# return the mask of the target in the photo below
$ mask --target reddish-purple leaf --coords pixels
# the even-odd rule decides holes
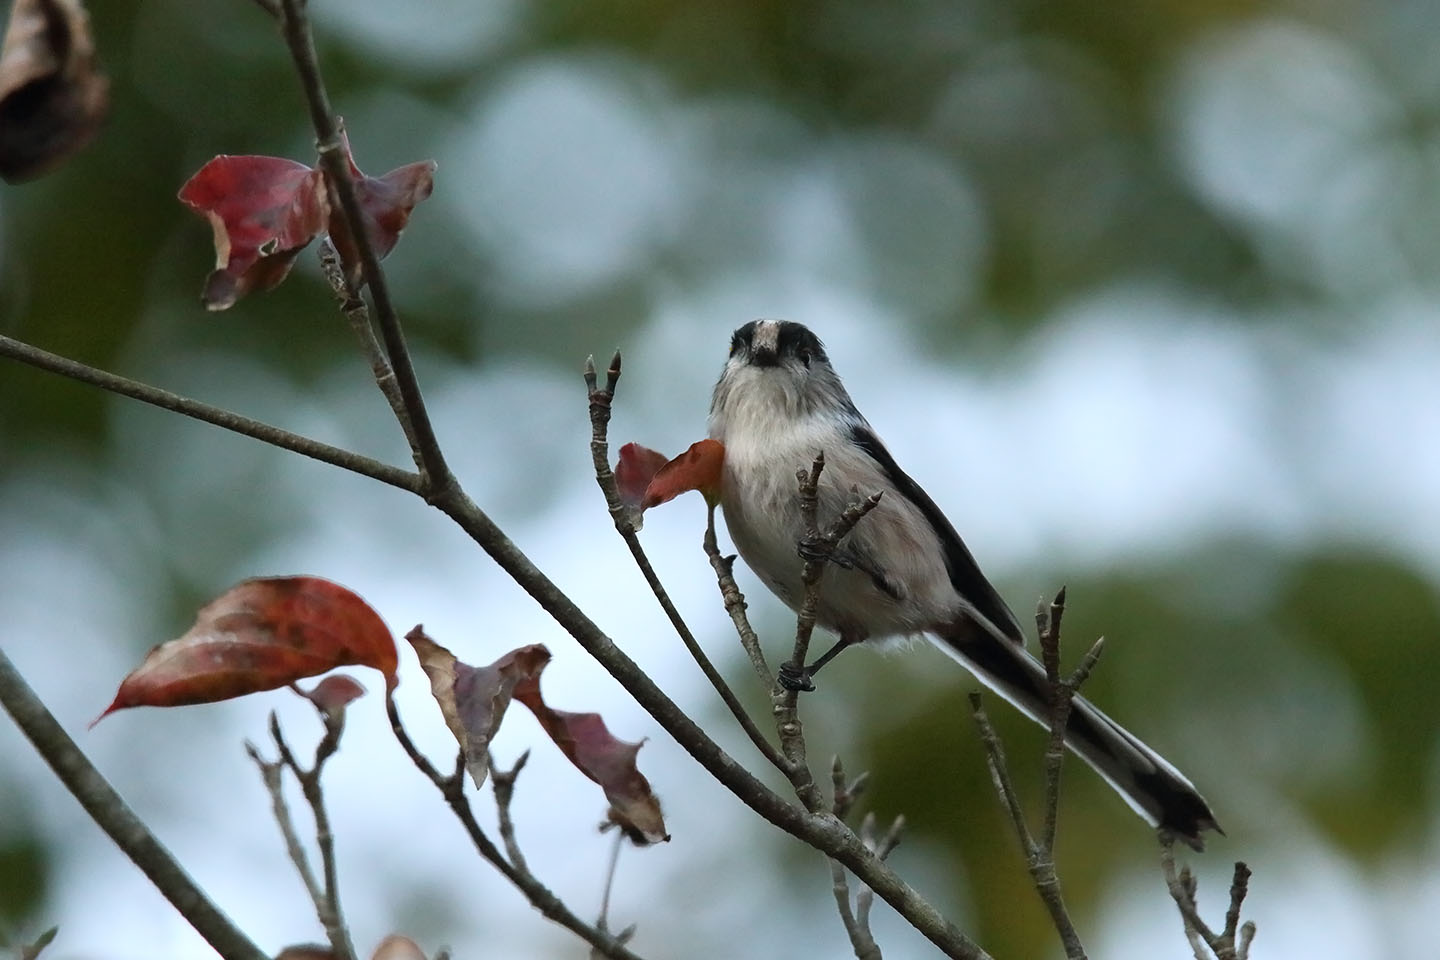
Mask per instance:
[[[638,846],[669,840],[658,799],[636,764],[636,755],[644,741],[634,743],[616,739],[608,730],[601,716],[595,713],[571,713],[550,708],[541,697],[538,673],[517,685],[513,696],[532,710],[544,729],[561,750],[583,774],[601,786],[611,806],[610,816]]]
[[[364,695],[366,691],[363,685],[346,674],[334,674],[323,678],[310,692],[295,688],[300,695],[311,701],[319,710],[328,715],[335,716],[342,712],[349,703]]]
[[[206,280],[202,300],[210,311],[225,310],[252,290],[268,290],[279,284],[288,274],[298,253],[326,228],[328,204],[320,171],[295,161],[265,156],[221,156],[208,161],[180,190],[178,199],[210,221],[214,235],[217,267]]]
[[[108,108],[108,80],[98,71],[89,20],[80,0],[14,0],[0,53],[0,176],[11,184],[43,175],[88,145],[99,132]]]
[[[152,648],[140,666],[124,679],[113,702],[96,721],[119,709],[136,706],[173,706],[217,701],[281,687],[344,665],[367,665],[382,671],[390,688],[396,684],[397,654],[392,636],[379,615],[354,592],[324,579],[305,576],[255,579],[242,582],[203,608],[187,634]]]
[[[627,443],[621,448],[614,474],[621,499],[627,506],[638,512],[647,488],[655,474],[664,466],[668,459],[665,455],[636,443]]]
[[[353,179],[365,229],[377,259],[382,259],[393,250],[416,205],[431,195],[436,165],[434,161],[415,162],[395,169],[377,178],[364,174],[355,163],[349,147],[348,136],[343,138],[344,149]],[[345,265],[351,282],[358,284],[361,279],[361,264],[338,201],[332,204],[329,227],[331,240]]]
[[[476,668],[457,660],[449,650],[433,641],[417,626],[406,635],[419,657],[447,725],[461,747],[469,771],[476,786],[481,786],[486,779],[488,746],[498,729],[518,683],[536,677],[552,656],[542,644],[530,645],[513,650],[488,666]]]
[[[723,474],[724,446],[717,441],[707,438],[692,444],[688,450],[661,466],[649,482],[641,501],[642,510],[665,503],[686,491],[699,490],[709,504],[717,503]]]

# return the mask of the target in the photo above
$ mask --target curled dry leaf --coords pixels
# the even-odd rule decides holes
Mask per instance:
[[[644,845],[669,840],[658,799],[636,764],[636,756],[643,742],[627,742],[613,736],[598,713],[571,713],[550,708],[541,697],[538,673],[516,686],[514,696],[533,712],[551,739],[583,774],[601,786],[611,806],[609,818],[621,827],[635,844]]]
[[[645,496],[646,490],[654,476],[666,463],[668,459],[665,455],[636,443],[626,443],[621,449],[614,472],[620,497],[627,505],[638,510]]]
[[[390,689],[396,685],[397,656],[393,638],[378,614],[355,593],[326,579],[302,576],[245,580],[200,610],[195,623],[182,637],[157,645],[122,683],[113,702],[96,721],[117,710],[135,706],[172,706],[217,701],[284,686],[347,665],[366,665],[381,670]]]
[[[295,688],[300,695],[311,701],[321,712],[333,716],[343,712],[347,705],[365,694],[366,690],[362,684],[346,674],[334,674],[323,678],[310,692]]]
[[[217,265],[206,281],[201,301],[212,311],[225,310],[248,292],[269,290],[285,279],[300,251],[317,237],[329,232],[352,283],[357,283],[361,272],[354,244],[337,205],[331,201],[322,170],[292,160],[263,156],[219,156],[206,163],[180,190],[178,199],[212,223]],[[377,257],[383,258],[394,248],[416,204],[429,197],[433,186],[434,161],[408,164],[377,178],[366,175],[355,166],[347,138],[342,144],[353,177],[365,227]]]
[[[216,267],[206,280],[201,300],[210,311],[224,310],[250,291],[271,289],[285,279],[300,251],[324,229],[328,211],[321,172],[296,161],[273,157],[220,155],[208,162],[181,188],[178,199],[211,222],[216,252]]]
[[[442,711],[442,715],[464,754],[467,768],[477,788],[484,784],[488,771],[488,746],[498,729],[518,683],[536,678],[552,655],[542,644],[529,645],[509,652],[488,666],[477,668],[459,661],[449,650],[433,641],[417,626],[406,635],[430,680],[433,694]]]
[[[13,183],[43,175],[85,147],[97,135],[108,107],[108,82],[98,70],[88,16],[79,0],[14,0],[0,53],[0,177]]]
[[[661,466],[651,479],[641,500],[642,510],[662,504],[685,492],[699,490],[711,506],[717,502],[723,473],[724,447],[718,441],[707,438],[695,443],[685,452]]]
[[[434,161],[415,162],[392,170],[378,178],[366,175],[355,164],[347,137],[342,133],[344,150],[355,187],[366,231],[377,259],[384,259],[396,245],[416,205],[429,197],[433,189]],[[346,268],[347,276],[352,284],[358,285],[361,279],[361,266],[356,248],[338,203],[332,203],[329,224],[330,237]]]

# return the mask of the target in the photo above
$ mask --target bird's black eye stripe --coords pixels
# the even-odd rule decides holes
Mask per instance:
[[[812,331],[802,324],[787,321],[782,323],[778,332],[777,345],[780,353],[793,355],[808,367],[816,359],[824,360],[826,356],[822,344]]]
[[[735,330],[731,341],[729,355],[733,356],[744,348],[748,346],[752,340],[756,323],[752,321]]]

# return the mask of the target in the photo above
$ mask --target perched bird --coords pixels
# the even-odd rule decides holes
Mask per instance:
[[[728,359],[713,392],[708,433],[725,447],[721,500],[726,525],[741,557],[770,590],[793,609],[804,599],[799,544],[807,533],[798,501],[796,474],[822,452],[826,461],[817,492],[822,525],[860,495],[882,494],[877,505],[838,546],[820,583],[817,623],[839,635],[834,648],[798,674],[781,679],[809,690],[811,675],[835,655],[853,644],[921,633],[1036,722],[1049,725],[1049,686],[1042,664],[1026,651],[1021,627],[939,507],[899,466],[850,398],[816,334],[800,323],[757,319],[734,331]],[[1075,698],[1065,734],[1066,745],[1100,774],[1143,819],[1200,849],[1203,830],[1219,828],[1206,801],[1174,766],[1083,698]]]

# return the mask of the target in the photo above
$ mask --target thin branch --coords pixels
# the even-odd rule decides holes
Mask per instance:
[[[225,916],[209,899],[83,754],[0,649],[0,703],[82,807],[216,952],[227,960],[267,960],[267,955]]]
[[[830,858],[832,890],[842,922],[857,960],[882,960],[882,953],[870,930],[868,888],[862,886],[856,905],[852,908],[847,874],[842,864]],[[841,758],[837,755],[832,762],[831,776],[832,786],[831,813],[843,821],[868,783],[868,773],[862,773],[852,781],[847,780]],[[867,815],[866,824],[874,818]]]
[[[618,937],[589,925],[575,914],[550,890],[523,866],[523,858],[517,863],[507,859],[479,826],[464,790],[464,763],[459,761],[451,774],[441,774],[415,745],[404,728],[392,694],[387,692],[386,709],[393,734],[414,765],[436,786],[482,857],[503,874],[543,916],[572,931],[602,956],[614,960],[641,960]]]
[[[287,431],[253,419],[59,356],[0,334],[0,356],[5,356],[47,371],[232,431],[413,493],[420,493],[420,478],[415,474],[364,456]]]
[[[1082,943],[1065,906],[1053,858],[1053,851],[1039,845],[1030,830],[1009,772],[1003,745],[983,708],[981,694],[973,691],[969,697],[994,784],[1005,805],[1028,865],[1036,891],[1045,905],[1070,960],[1083,960],[1086,956]]]
[[[818,486],[825,464],[824,451],[816,453],[810,471],[798,470],[799,502],[806,533],[798,548],[805,561],[802,573],[804,595],[797,616],[796,636],[791,658],[781,669],[803,677],[809,645],[817,619],[820,581],[837,545],[880,500],[879,493],[849,504],[823,534],[818,526]],[[783,754],[790,765],[790,779],[801,801],[811,813],[822,809],[823,799],[808,766],[803,728],[798,711],[799,687],[777,683],[772,694],[772,707]]]
[[[897,815],[884,836],[877,841],[874,836],[874,816],[870,813],[862,823],[861,836],[862,842],[875,852],[876,856],[883,861],[888,857],[899,844],[906,822],[904,815]],[[873,901],[873,892],[869,886],[862,886],[856,896],[856,912],[857,920],[865,930],[869,930],[869,919]]]
[[[1218,934],[1200,917],[1196,898],[1197,882],[1189,867],[1177,868],[1174,856],[1174,838],[1168,831],[1160,830],[1159,835],[1161,847],[1161,865],[1168,889],[1182,917],[1187,937],[1200,960],[1205,960],[1203,948],[1207,946],[1217,960],[1246,960],[1255,934],[1254,922],[1240,923],[1240,915],[1248,890],[1251,870],[1243,861],[1235,863],[1224,929]]]
[[[593,466],[597,482],[604,495],[616,529],[624,540],[647,583],[684,645],[749,739],[769,762],[788,776],[791,771],[784,756],[763,734],[698,642],[660,581],[641,544],[629,510],[622,500],[609,461],[608,429],[614,394],[621,372],[621,354],[617,350],[607,371],[604,387],[598,386],[593,358],[587,358],[584,375],[588,390],[589,412],[592,428],[591,447]]]
[[[247,754],[257,766],[264,784],[272,799],[272,812],[281,830],[288,855],[300,876],[308,894],[318,913],[324,908],[324,892],[316,878],[310,864],[308,856],[300,840],[283,793],[283,761],[265,761],[255,745],[247,740],[244,744]]]
[[[342,313],[349,323],[370,365],[375,382],[391,408],[406,437],[417,469],[425,469],[420,448],[393,370],[376,336],[365,301],[347,276],[338,254],[328,237],[320,242],[318,254],[323,274],[330,285]]]
[[[358,255],[364,279],[369,288],[389,360],[393,368],[409,428],[420,453],[425,490],[438,491],[454,487],[455,481],[443,456],[426,409],[402,328],[388,290],[388,284],[367,230],[338,121],[332,109],[320,71],[312,31],[304,0],[280,0],[282,31],[298,73],[315,132],[320,163],[337,200]]]
[[[595,927],[602,932],[609,933],[609,914],[614,881],[617,873],[619,857],[625,835],[624,830],[616,829],[614,835],[608,860],[600,908]],[[637,929],[636,924],[630,924],[614,935],[617,941],[625,945],[632,939]],[[600,828],[603,830],[615,827],[614,822],[608,822]],[[591,958],[595,960],[599,957],[599,952],[592,949]]]
[[[326,931],[334,953],[344,960],[354,960],[355,951],[340,905],[334,839],[321,786],[324,763],[336,752],[344,726],[345,710],[326,710],[317,705],[317,709],[326,731],[317,745],[313,764],[308,770],[298,762],[285,740],[276,715],[272,710],[269,720],[269,731],[279,754],[277,766],[288,768],[295,777],[312,812],[316,831],[316,845],[320,852],[324,882],[323,890],[316,884],[306,857],[295,862],[312,897],[318,918]],[[293,859],[299,845],[282,799],[277,796],[276,813]],[[266,785],[270,786],[271,778],[266,775]],[[278,772],[274,778],[278,790]],[[298,695],[305,695],[295,688]]]
[[[757,635],[748,620],[746,601],[734,578],[733,567],[736,555],[722,555],[719,550],[715,526],[715,505],[707,505],[707,526],[703,541],[703,548],[715,573],[725,609],[732,619],[741,643],[764,690],[769,693],[774,686],[775,674],[769,667]]]
[[[510,861],[519,870],[528,872],[528,865],[519,847],[510,810],[517,778],[527,762],[530,754],[527,748],[509,770],[503,771],[497,768],[491,755],[487,754],[492,789],[495,797],[500,834]],[[460,762],[463,766],[463,750]]]

